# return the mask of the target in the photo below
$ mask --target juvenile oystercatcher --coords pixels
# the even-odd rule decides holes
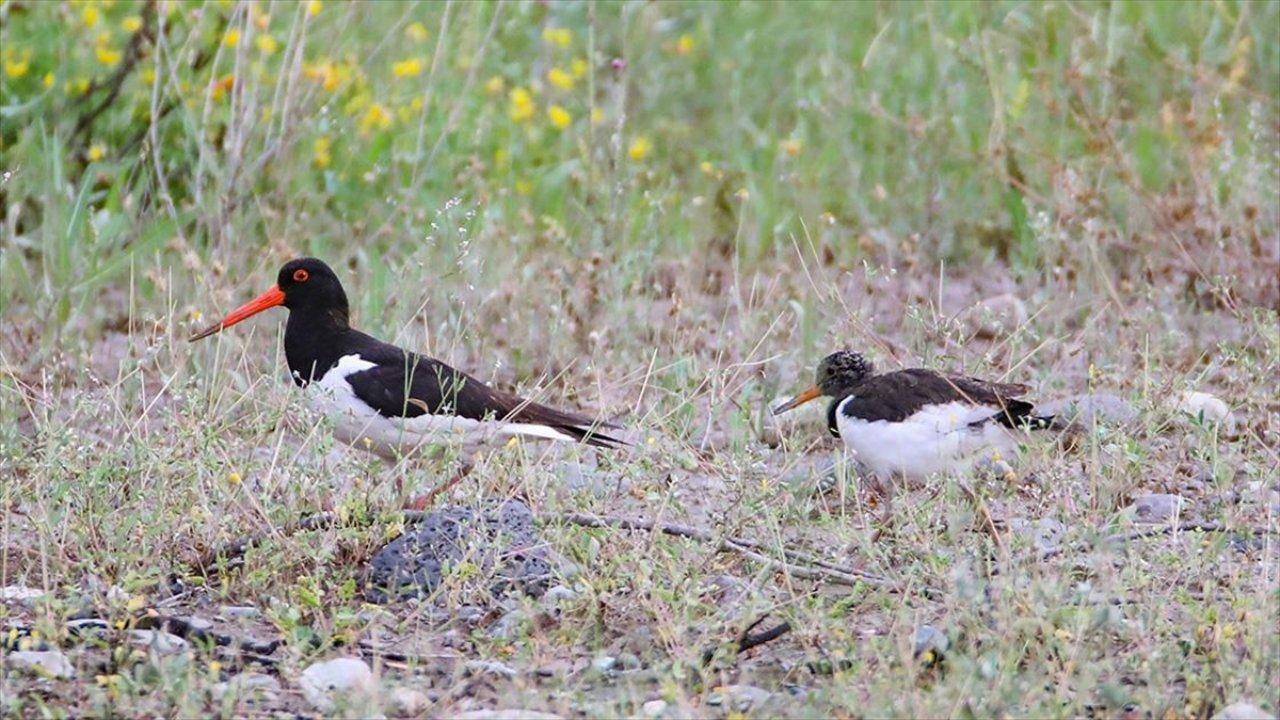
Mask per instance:
[[[282,305],[290,310],[284,337],[285,354],[294,383],[304,388],[313,404],[335,423],[335,434],[341,439],[391,458],[420,447],[458,442],[469,444],[498,436],[522,436],[564,441],[581,441],[593,446],[610,447],[626,444],[598,430],[618,426],[555,409],[489,387],[478,380],[439,361],[383,342],[350,327],[348,299],[338,278],[330,267],[314,257],[290,260],[279,271],[276,285],[226,316],[223,320],[189,338],[192,342],[209,336],[270,308]]]
[[[822,396],[832,398],[828,408],[828,427],[879,480],[888,480],[897,475],[914,482],[934,473],[963,470],[984,451],[1012,451],[1028,429],[1049,427],[1053,418],[1035,415],[1032,403],[1017,399],[1029,390],[1022,384],[996,383],[924,369],[909,369],[876,375],[871,363],[859,353],[844,349],[826,356],[817,367],[815,385],[773,410],[775,416]]]

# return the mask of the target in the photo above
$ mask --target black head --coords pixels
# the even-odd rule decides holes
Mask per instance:
[[[291,310],[307,309],[322,310],[340,310],[345,314],[348,309],[348,301],[340,281],[331,268],[321,260],[313,258],[298,258],[288,262],[280,269],[277,279],[277,286],[284,295],[283,305]]]
[[[209,336],[270,308],[283,305],[293,312],[303,312],[310,318],[320,317],[338,327],[347,327],[348,302],[344,291],[336,275],[328,265],[316,258],[299,258],[288,262],[279,271],[276,285],[252,300],[233,311],[222,320],[191,337],[190,342]]]
[[[857,385],[873,374],[873,364],[859,353],[847,349],[834,352],[821,360],[815,374],[815,384],[821,391],[824,396],[835,397],[847,397]]]
[[[774,409],[773,414],[780,414],[820,397],[844,398],[851,394],[858,385],[873,374],[873,365],[861,354],[848,350],[841,350],[827,356],[819,363],[815,375],[815,384],[789,401]]]

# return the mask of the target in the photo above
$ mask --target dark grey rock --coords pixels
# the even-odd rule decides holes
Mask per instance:
[[[927,666],[941,661],[949,648],[949,639],[943,632],[929,625],[924,625],[917,629],[913,641],[913,657],[923,660]]]
[[[1186,502],[1181,496],[1172,494],[1147,494],[1134,497],[1131,506],[1134,512],[1135,522],[1144,523],[1159,523],[1168,521],[1181,513]]]
[[[1008,521],[1009,528],[1016,535],[1030,540],[1033,546],[1037,551],[1042,553],[1054,550],[1060,545],[1061,539],[1066,530],[1065,526],[1060,522],[1051,518],[1042,518],[1034,520],[1015,516]]]
[[[552,566],[547,551],[538,538],[530,509],[519,501],[508,501],[491,508],[448,507],[431,512],[425,519],[379,550],[370,561],[368,584],[369,599],[380,602],[428,596],[438,587],[449,568],[463,561],[477,564],[486,574],[493,573],[495,580],[490,591],[501,593],[511,590],[519,590],[537,598],[546,590],[552,575]]]
[[[57,650],[46,650],[44,651],[20,651],[9,653],[3,656],[5,664],[17,669],[36,675],[61,679],[70,679],[76,677],[76,670],[66,655]]]

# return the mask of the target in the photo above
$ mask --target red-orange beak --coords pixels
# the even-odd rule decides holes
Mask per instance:
[[[822,392],[819,387],[815,385],[809,388],[789,401],[775,408],[772,412],[775,416],[781,414],[822,396]]]
[[[285,296],[278,286],[274,286],[257,297],[228,314],[223,320],[190,337],[188,342],[193,342],[209,336],[270,308],[283,305]]]

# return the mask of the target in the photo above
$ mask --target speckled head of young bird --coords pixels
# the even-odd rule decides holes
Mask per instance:
[[[842,398],[851,394],[858,385],[873,374],[874,370],[872,363],[859,353],[849,350],[841,350],[824,357],[816,369],[814,385],[773,410],[774,415],[781,414],[820,397]]]

